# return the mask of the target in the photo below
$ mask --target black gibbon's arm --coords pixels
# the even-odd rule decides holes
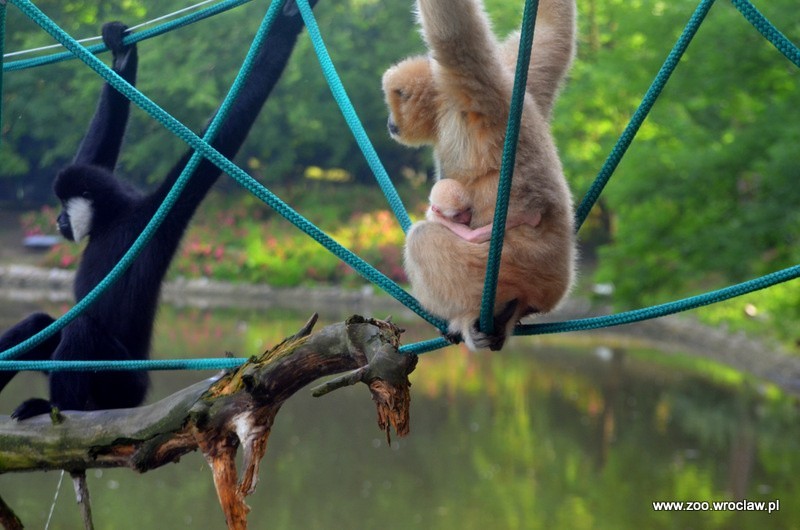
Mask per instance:
[[[298,37],[304,25],[294,0],[287,0],[282,15],[276,18],[262,46],[258,57],[245,85],[232,105],[227,118],[210,144],[225,157],[231,159],[237,154],[265,101],[277,82],[290,57]],[[191,215],[221,174],[221,170],[209,161],[203,160],[193,175],[191,183],[184,191],[173,209],[173,213],[167,223],[172,223],[174,219],[189,219]],[[186,153],[172,169],[152,197],[156,207],[161,203],[187,164],[192,154],[191,151]],[[319,0],[312,0],[309,3],[312,9]]]
[[[86,134],[73,160],[73,164],[89,164],[99,166],[111,171],[115,170],[130,111],[130,101],[109,84],[104,84],[97,109]],[[135,85],[138,62],[138,54],[136,45],[125,46],[121,43],[128,27],[118,21],[104,24],[102,31],[103,41],[113,54],[112,69],[132,85]]]
[[[101,155],[103,141],[117,154],[126,123],[111,114],[127,115],[128,104],[105,86],[97,112],[74,163],[62,170],[55,179],[54,190],[64,207],[58,225],[66,237],[76,240],[89,236],[74,283],[75,298],[81,300],[105,277],[142,231],[188,162],[191,152],[185,154],[153,193],[144,195],[110,172],[117,157]],[[129,269],[79,316],[61,331],[59,344],[48,358],[62,360],[123,360],[148,358],[161,284],[187,225],[198,206],[222,171],[205,160],[194,171],[185,189],[160,227]],[[303,26],[294,1],[290,0],[273,25],[253,65],[253,69],[211,145],[231,159],[242,145],[260,110],[281,75]],[[144,401],[149,379],[146,372],[54,372],[49,375],[50,400],[30,399],[21,404],[11,415],[19,420],[48,412],[53,405],[63,410],[91,410],[139,406]],[[131,63],[115,61],[115,67],[127,68]]]

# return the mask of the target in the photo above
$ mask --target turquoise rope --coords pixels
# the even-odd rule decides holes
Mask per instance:
[[[35,22],[74,53],[121,93],[193,148],[199,151],[211,162],[218,166],[242,186],[264,202],[351,267],[365,279],[380,286],[389,294],[437,328],[446,330],[446,323],[427,313],[415,299],[398,285],[362,259],[335,241],[313,224],[290,207],[257,181],[204,142],[190,130],[122,79],[67,34],[28,0],[10,0]]]
[[[321,244],[335,255],[347,263],[368,280],[379,285],[388,293],[439,329],[446,329],[446,323],[428,314],[417,301],[395,283],[357,256],[337,243],[309,221],[301,216],[268,190],[205,143],[184,126],[123,80],[76,42],[27,0],[11,0],[27,15],[83,61],[105,78],[109,83],[194,148],[200,151],[224,171],[231,175],[244,187]],[[98,296],[125,271],[149,238],[147,234],[149,225],[131,249],[111,272],[107,278],[66,314],[53,324],[38,334],[9,350],[0,354],[0,360],[12,358],[42,342],[74,319]],[[159,209],[151,223],[156,223],[152,233],[160,222]],[[185,180],[179,179],[172,191],[185,186]],[[172,198],[169,193],[162,207]],[[270,9],[277,9],[274,2]]]
[[[224,370],[237,368],[244,364],[249,359],[241,358],[209,358],[205,359],[180,359],[158,360],[124,361],[21,361],[9,360],[0,362],[0,371],[89,371],[93,372],[102,371],[129,371],[152,370],[162,371],[171,370]]]
[[[798,67],[800,67],[800,49],[787,38],[747,0],[732,0],[733,4],[748,21],[771,43],[785,56]]]
[[[452,343],[442,337],[403,345],[399,349],[399,351],[404,354],[415,355],[419,355],[446,347],[452,345]]]
[[[795,279],[800,277],[800,264],[745,282],[693,297],[636,310],[606,316],[582,319],[553,323],[544,323],[518,326],[515,331],[517,335],[529,335],[594,329],[632,323],[664,316],[708,305],[726,300]]]
[[[123,44],[128,45],[142,41],[197,22],[252,1],[253,0],[226,0],[220,3],[162,24],[150,29],[141,31],[127,36],[123,39]],[[51,64],[76,58],[72,52],[66,51],[24,60],[11,61],[2,66],[5,71],[14,71]],[[109,50],[103,43],[86,47],[86,49],[95,55]]]
[[[441,330],[446,329],[446,323],[428,315],[414,299],[390,280],[377,282],[383,275],[328,237],[257,182],[214,150],[181,124],[91,56],[87,57],[85,50],[26,0],[11,0],[25,13],[63,44],[70,43],[73,47],[70,53],[78,56],[111,84],[191,146],[294,224],[355,269],[368,280],[380,285],[390,294]],[[598,328],[649,319],[714,303],[800,277],[800,264],[754,280],[694,297],[615,315],[555,323],[518,326],[516,334],[539,334]],[[232,368],[244,363],[244,359],[221,358],[160,361],[115,362],[111,361],[60,361],[33,362],[7,361],[0,364],[0,370],[52,370],[71,369],[94,370],[187,369],[207,370]],[[642,120],[649,110],[711,5],[713,0],[701,2],[656,80],[646,96],[637,114],[645,108]],[[783,53],[797,65],[800,55],[795,47],[746,1],[732,0],[749,21]],[[577,226],[582,224],[597,197],[593,197],[595,188],[602,189],[619,161],[613,161],[613,152],[579,210]],[[314,32],[315,48],[332,91],[346,94],[326,52],[317,28]],[[403,346],[399,349],[405,353],[422,353],[446,346],[449,342],[441,338]],[[621,149],[620,159],[641,124],[635,125],[636,114],[614,150]],[[317,26],[306,0],[297,2],[307,25]],[[344,115],[349,99],[344,104],[337,99]],[[353,110],[347,122],[357,117]],[[114,281],[113,272],[105,280]],[[85,298],[70,311],[76,311]],[[0,355],[3,359],[12,349]],[[69,316],[69,311],[58,322]],[[667,66],[674,58],[675,64]]]
[[[526,0],[523,15],[513,91],[509,109],[509,114],[498,185],[498,190],[483,290],[479,325],[482,332],[489,334],[494,334],[494,323],[493,319],[496,294],[510,193],[515,163],[522,111],[527,90],[527,77],[539,0]]]
[[[665,316],[719,302],[773,286],[800,277],[800,264],[745,282],[701,295],[642,309],[605,316],[559,322],[518,326],[515,335],[535,335],[588,330],[627,324]],[[91,361],[49,361],[44,364],[34,362],[8,361],[0,364],[0,370],[97,369],[111,369],[119,364],[113,362]],[[166,361],[146,361],[143,366],[153,363],[153,369],[164,370],[190,369],[197,370],[234,368],[244,363],[245,359],[207,359],[202,361],[228,361],[228,365],[223,366],[212,363],[206,368],[189,363],[187,368],[183,368],[185,361],[178,360]],[[400,353],[419,355],[451,345],[444,337],[401,346]],[[130,364],[126,369],[139,369]]]
[[[639,128],[648,114],[703,20],[713,4],[715,0],[704,0],[698,6],[643,99],[639,107],[617,142],[576,212],[576,230],[583,224],[593,206],[633,140]],[[800,67],[800,50],[787,38],[747,0],[732,0],[733,4],[758,31],[794,64]]]
[[[611,177],[663,89],[715,0],[703,0],[699,4],[655,78],[633,116],[615,145],[596,178],[577,209],[575,216],[575,230],[579,229],[585,221],[608,181]]]
[[[309,18],[307,13],[312,13],[307,1],[297,5],[307,15],[303,15],[307,25],[311,24],[308,29],[324,74],[332,93],[366,160],[404,232],[409,229],[411,222],[407,212],[391,180],[367,135],[344,88],[327,51],[313,16]],[[229,0],[216,5],[145,31],[128,36],[123,40],[123,44],[132,44],[167,32],[201,20],[251,1],[253,0]],[[33,59],[8,62],[3,68],[10,71],[44,65],[75,58],[74,54],[68,51]],[[95,54],[107,51],[105,44],[98,44],[85,48]]]
[[[333,96],[339,107],[341,112],[382,190],[403,231],[407,232],[411,225],[411,221],[405,208],[366,132],[345,90],[340,78],[328,53],[311,8],[307,0],[298,0],[297,3],[306,26],[322,70]]]
[[[796,279],[800,276],[800,264],[745,282],[700,295],[645,308],[597,317],[549,323],[522,325],[515,327],[515,335],[537,335],[589,330],[622,325],[661,317],[701,307],[726,300]],[[440,338],[401,346],[400,351],[407,354],[421,354],[451,345],[446,339]]]
[[[105,278],[69,311],[51,325],[30,338],[0,354],[0,360],[7,360],[19,355],[49,338],[77,317],[100,296],[128,269],[163,221],[185,187],[202,158],[199,153],[195,153],[178,179],[146,227],[131,247]],[[83,60],[87,61],[97,69],[104,70],[109,79],[113,79],[123,87],[114,86],[127,97],[134,93],[146,98],[112,70],[106,66],[62,30],[27,0],[11,0],[41,27],[43,23],[47,24],[50,33]],[[205,134],[205,139],[212,139],[228,113],[233,102],[251,69],[258,49],[261,45],[284,0],[274,0],[265,16],[243,65],[233,85]]]

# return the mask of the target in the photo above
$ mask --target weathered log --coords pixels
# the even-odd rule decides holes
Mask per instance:
[[[256,489],[258,470],[276,414],[286,399],[311,382],[321,377],[352,370],[316,394],[321,395],[335,388],[361,381],[368,385],[378,408],[379,427],[388,434],[392,425],[399,436],[407,434],[410,397],[408,376],[416,365],[416,357],[398,353],[400,330],[392,323],[355,316],[311,334],[316,318],[316,314],[298,333],[258,356],[252,357],[240,368],[198,383],[153,404],[133,409],[59,413],[57,420],[44,415],[19,422],[0,416],[0,473],[24,471],[64,469],[74,474],[90,468],[125,467],[144,472],[179,460],[182,455],[200,449],[211,466],[217,492],[230,529],[246,529],[248,508],[243,499]],[[236,471],[235,458],[240,446],[243,452],[243,469],[241,475]],[[1,511],[0,523],[12,519],[13,511]]]

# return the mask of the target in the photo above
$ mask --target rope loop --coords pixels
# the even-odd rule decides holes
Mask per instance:
[[[186,185],[197,164],[205,157],[239,184],[359,273],[362,277],[378,286],[439,330],[446,331],[447,323],[429,313],[405,290],[361,258],[337,242],[209,145],[249,72],[256,54],[285,0],[272,0],[237,77],[202,139],[92,55],[106,50],[104,44],[83,47],[28,0],[8,0],[64,46],[68,51],[34,59],[8,62],[2,65],[2,71],[13,71],[77,57],[100,75],[103,79],[195,150],[190,162],[140,236],[112,270],[85,298],[42,332],[0,354],[0,370],[215,370],[235,368],[245,361],[241,358],[123,361],[18,361],[10,360],[47,339],[74,319],[124,273],[150,239]],[[519,52],[506,137],[482,303],[480,325],[485,332],[492,333],[494,300],[521,115],[537,10],[539,0],[525,0]],[[725,300],[800,277],[800,264],[749,281],[693,297],[614,315],[560,322],[517,326],[514,334],[527,335],[593,329],[630,323],[684,311]],[[635,112],[576,211],[576,230],[582,225],[715,1],[701,0]],[[308,0],[296,0],[331,92],[403,230],[407,231],[411,223],[408,214],[366,133],[329,56]],[[789,60],[800,68],[800,49],[789,40],[747,0],[730,0],[744,17]],[[247,3],[252,0],[225,0],[215,5],[147,30],[129,35],[124,41],[129,44],[161,34]],[[449,345],[443,337],[402,346],[400,352],[419,355]],[[2,58],[5,26],[5,0],[0,0],[0,62]],[[2,75],[0,71],[0,95],[2,91]]]

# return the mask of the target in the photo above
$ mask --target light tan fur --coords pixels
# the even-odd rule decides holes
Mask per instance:
[[[572,200],[549,126],[553,104],[575,53],[575,0],[540,0],[510,199],[508,219],[520,219],[535,212],[541,221],[506,227],[496,300],[496,314],[513,307],[511,318],[503,317],[503,327],[490,336],[477,329],[489,245],[468,242],[439,222],[423,221],[414,224],[408,234],[405,252],[405,266],[414,294],[426,309],[448,321],[451,334],[460,334],[471,348],[500,347],[516,321],[530,313],[551,311],[568,292],[574,276],[575,249]],[[431,55],[411,58],[392,67],[384,74],[383,88],[390,111],[389,129],[395,140],[408,145],[433,145],[439,178],[456,179],[467,192],[472,210],[470,228],[489,226],[493,218],[519,38],[515,32],[502,43],[496,39],[480,0],[418,0],[417,7],[422,33]]]

